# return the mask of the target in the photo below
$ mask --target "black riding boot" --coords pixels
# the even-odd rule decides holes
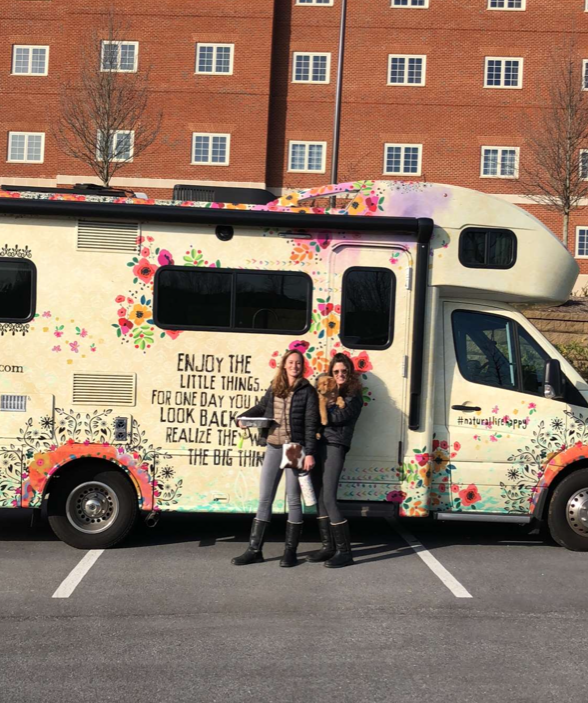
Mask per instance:
[[[354,564],[352,557],[348,522],[347,521],[337,524],[331,524],[331,529],[333,533],[336,549],[336,553],[332,558],[325,562],[324,566],[331,568],[338,568]]]
[[[269,522],[259,520],[255,518],[252,525],[248,549],[241,555],[232,559],[232,564],[237,565],[244,565],[263,562],[262,548],[266,529],[269,524]]]
[[[308,562],[315,563],[326,561],[335,555],[335,548],[328,517],[319,517],[317,521],[322,547],[321,549],[310,553],[306,558]]]
[[[298,564],[297,553],[297,549],[302,531],[303,523],[293,523],[287,520],[286,527],[285,548],[283,556],[280,562],[280,567],[292,567]]]

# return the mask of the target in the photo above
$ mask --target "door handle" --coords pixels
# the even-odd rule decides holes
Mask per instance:
[[[458,410],[466,412],[477,411],[481,411],[481,407],[477,406],[461,405],[452,405],[451,408],[455,410]]]

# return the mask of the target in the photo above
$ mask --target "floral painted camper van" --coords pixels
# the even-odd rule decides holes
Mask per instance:
[[[59,537],[76,548],[100,548],[115,545],[129,532],[140,510],[153,517],[165,511],[255,512],[262,451],[256,440],[243,446],[234,418],[257,401],[271,380],[279,356],[288,348],[299,348],[306,356],[309,377],[325,371],[334,352],[348,353],[363,380],[364,407],[337,494],[346,509],[366,513],[377,507],[406,517],[524,522],[545,520],[554,538],[569,549],[588,550],[588,385],[520,312],[525,305],[566,301],[579,271],[572,257],[546,227],[522,209],[487,195],[457,187],[418,183],[360,181],[287,194],[266,205],[181,202],[66,194],[0,192],[0,508],[39,508],[46,500],[50,523]],[[281,497],[274,510],[286,509]]]

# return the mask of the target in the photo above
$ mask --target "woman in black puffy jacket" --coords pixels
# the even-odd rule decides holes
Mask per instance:
[[[318,403],[316,390],[304,377],[304,357],[299,351],[289,350],[283,357],[273,382],[260,403],[243,413],[240,417],[264,417],[275,418],[269,430],[262,431],[262,436],[268,442],[261,474],[260,497],[257,514],[253,522],[248,550],[231,561],[235,566],[263,562],[262,548],[266,529],[271,518],[271,509],[282,473],[280,466],[283,454],[283,445],[293,443],[303,446],[305,454],[303,470],[309,471],[314,467],[317,440],[316,435],[319,423]],[[285,551],[279,566],[290,567],[297,565],[297,550],[302,530],[303,519],[298,470],[285,468],[288,505],[288,519],[286,527]]]
[[[346,454],[350,447],[356,423],[363,406],[362,387],[352,362],[347,355],[339,353],[332,358],[328,373],[335,378],[338,386],[338,395],[344,399],[345,405],[342,409],[333,402],[328,408],[328,423],[324,429],[319,447],[319,465],[313,474],[318,492],[318,524],[322,545],[321,549],[308,555],[307,560],[311,562],[323,562],[326,567],[336,568],[353,564],[348,523],[339,510],[336,498],[338,485]]]

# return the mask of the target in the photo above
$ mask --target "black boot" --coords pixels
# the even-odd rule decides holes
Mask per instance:
[[[328,517],[318,517],[317,523],[322,544],[322,548],[309,554],[306,558],[308,562],[315,563],[326,561],[335,555],[335,547],[331,531]]]
[[[237,565],[245,565],[255,563],[260,563],[264,561],[262,550],[265,532],[269,522],[259,520],[255,518],[252,525],[250,537],[249,546],[245,552],[241,555],[232,559],[232,564]]]
[[[331,568],[338,568],[354,564],[351,553],[351,548],[348,522],[347,521],[337,524],[331,524],[331,529],[333,533],[336,549],[336,553],[332,558],[325,562],[324,566]]]
[[[287,520],[286,527],[285,548],[283,556],[279,563],[280,567],[292,567],[298,564],[297,553],[297,549],[302,531],[303,523],[293,523]]]

